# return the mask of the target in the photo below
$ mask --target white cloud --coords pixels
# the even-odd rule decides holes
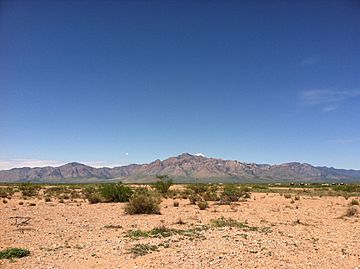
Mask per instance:
[[[127,152],[126,151],[125,156],[128,156],[130,154]]]
[[[111,168],[125,165],[118,162],[113,162],[97,161],[83,161],[85,162],[80,162],[80,163],[97,168],[107,167]]]
[[[323,112],[328,112],[333,111],[340,107],[343,103],[350,99],[360,96],[360,90],[341,90],[319,89],[315,89],[313,90],[303,91],[300,96],[301,101],[304,105],[313,106],[320,106]]]
[[[0,170],[6,170],[14,168],[29,167],[33,168],[34,167],[40,167],[51,166],[55,167],[63,165],[67,163],[69,163],[69,161],[50,160],[28,159],[10,159],[8,160],[0,160]],[[120,166],[124,165],[118,162],[96,161],[79,161],[79,163],[80,163],[94,167],[98,168],[101,167],[112,167]]]
[[[47,160],[29,159],[11,159],[7,160],[0,160],[0,170],[5,170],[14,168],[25,167],[35,167],[54,166],[59,166],[65,164],[66,162],[54,160]]]

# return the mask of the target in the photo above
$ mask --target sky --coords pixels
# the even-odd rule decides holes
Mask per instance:
[[[201,153],[207,156],[249,162],[274,164],[296,161],[342,168],[360,168],[360,1],[169,1],[79,1],[0,0],[0,169],[25,166],[59,165],[67,162],[76,161],[99,167],[148,162],[185,153]]]

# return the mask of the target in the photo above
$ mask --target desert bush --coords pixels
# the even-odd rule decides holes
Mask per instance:
[[[196,204],[196,202],[201,201],[201,197],[197,194],[194,193],[190,195],[189,198],[190,204]]]
[[[174,201],[173,203],[174,207],[179,207],[179,202],[178,201]]]
[[[240,188],[239,188],[233,184],[226,184],[225,186],[224,184],[224,189],[222,193],[221,194],[220,201],[227,202],[234,202],[239,201],[240,198],[250,198],[250,192],[249,194],[250,189],[248,187]]]
[[[30,197],[38,195],[38,193],[41,188],[41,186],[30,183],[24,183],[19,185],[19,189],[22,193],[23,197],[24,196]]]
[[[8,259],[21,258],[30,255],[30,251],[26,249],[20,248],[7,248],[7,249],[0,251],[0,259]]]
[[[13,188],[7,187],[5,188],[0,188],[0,198],[11,198],[14,193],[14,192]]]
[[[336,191],[349,192],[360,192],[360,184],[350,184],[346,185],[341,185],[333,186],[332,189]]]
[[[198,206],[200,210],[204,210],[210,206],[208,205],[207,201],[200,201],[198,204]]]
[[[216,192],[208,191],[206,192],[202,195],[202,196],[205,201],[219,201],[220,199],[220,198],[217,194]]]
[[[166,194],[171,186],[172,184],[173,186],[173,180],[166,175],[161,175],[163,176],[157,176],[158,181],[156,181],[153,185],[153,186],[158,192],[162,194]]]
[[[359,200],[353,199],[352,200],[350,203],[350,205],[359,205]]]
[[[90,186],[85,188],[84,188],[82,192],[83,192],[84,198],[87,199],[90,204],[93,204],[101,202],[101,196],[98,189],[94,187]]]
[[[293,198],[297,201],[300,200],[300,196],[296,195],[298,196],[296,196]]]
[[[100,195],[104,198],[106,202],[128,202],[130,198],[133,193],[132,189],[120,183],[114,183],[110,184],[105,184],[101,185],[99,191]]]
[[[354,216],[358,213],[358,209],[354,206],[352,206],[348,208],[345,214],[345,216],[350,217]]]
[[[284,194],[284,196],[286,199],[290,199],[292,197],[291,194]]]
[[[195,183],[193,184],[188,184],[186,187],[193,192],[197,194],[200,194],[205,192],[208,191],[209,187],[209,185],[201,183]]]
[[[125,213],[130,214],[160,214],[160,208],[161,198],[157,194],[153,192],[143,188],[139,188],[133,194],[125,208]]]
[[[49,197],[45,197],[44,201],[45,199],[45,202],[51,202],[51,198]]]

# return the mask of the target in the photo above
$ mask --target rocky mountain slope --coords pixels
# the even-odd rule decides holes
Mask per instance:
[[[205,182],[263,182],[286,181],[360,181],[360,170],[348,170],[323,167],[315,167],[309,164],[293,162],[276,165],[245,163],[234,160],[226,160],[193,155],[185,153],[176,157],[172,157],[162,161],[157,160],[148,164],[135,164],[112,168],[95,168],[78,163],[73,162],[62,166],[56,167],[28,168],[30,167],[16,168],[10,170],[0,171],[0,181],[3,182],[49,181],[54,182],[65,182],[69,180],[84,181],[103,181],[113,179],[120,179],[126,182],[145,182],[154,180],[157,175],[168,175],[179,182],[190,182],[194,181]]]

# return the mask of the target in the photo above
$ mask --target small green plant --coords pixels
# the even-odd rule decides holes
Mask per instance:
[[[142,256],[154,251],[158,251],[158,247],[157,245],[145,244],[136,244],[128,251],[136,256]]]
[[[25,257],[30,255],[30,251],[26,249],[20,248],[7,248],[7,249],[0,251],[0,259],[9,259],[20,258]]]
[[[153,186],[158,192],[162,194],[166,194],[169,190],[169,189],[173,183],[173,180],[166,175],[159,175],[161,176],[157,176],[158,181],[153,184]]]
[[[352,200],[350,203],[350,205],[359,205],[359,200],[353,199]]]
[[[100,195],[104,198],[106,202],[128,202],[130,198],[133,193],[132,189],[120,183],[115,183],[117,184],[111,183],[113,184],[105,184],[101,185],[99,191]]]
[[[143,188],[138,188],[135,192],[131,198],[125,208],[125,213],[130,214],[160,214],[160,208],[161,198],[157,194],[153,192]]]
[[[228,218],[222,217],[217,219],[211,220],[211,222],[213,227],[221,228],[224,227],[229,227],[240,228],[246,230],[253,231],[257,231],[258,229],[258,227],[254,227],[230,218]]]
[[[200,210],[204,210],[210,206],[208,205],[207,201],[200,201],[198,204],[198,206]]]

